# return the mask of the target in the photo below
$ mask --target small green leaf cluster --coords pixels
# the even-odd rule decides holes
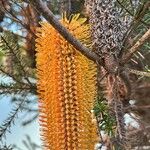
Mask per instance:
[[[108,105],[106,99],[103,95],[100,96],[98,96],[95,102],[94,108],[94,112],[98,122],[98,126],[100,130],[101,131],[105,131],[103,132],[109,135],[109,136],[113,136],[114,134],[114,129],[116,125],[116,122],[114,117],[113,119],[109,112]]]

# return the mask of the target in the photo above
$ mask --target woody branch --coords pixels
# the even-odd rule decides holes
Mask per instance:
[[[34,1],[30,1],[39,13],[43,15],[44,17],[57,31],[71,44],[79,51],[85,56],[91,60],[95,62],[98,62],[100,65],[105,66],[101,60],[101,59],[98,55],[93,52],[88,48],[86,47],[70,33],[56,18],[52,12],[42,0],[36,0]],[[121,60],[121,64],[125,64],[133,55],[136,51],[138,51],[141,46],[149,39],[150,35],[150,28],[135,44],[135,45],[130,48],[128,53],[124,56],[123,60]]]
[[[129,49],[129,51],[125,56],[122,61],[123,65],[124,64],[129,60],[130,60],[130,59],[133,55],[134,53],[138,51],[141,46],[150,38],[150,29],[148,29],[146,33]]]
[[[58,32],[71,44],[85,56],[91,60],[93,60],[95,62],[99,62],[100,60],[99,56],[96,55],[96,54],[86,47],[70,33],[58,20],[59,19],[56,19],[54,15],[51,11],[47,6],[46,3],[42,2],[42,0],[36,0],[31,2],[38,12],[39,13],[41,13],[44,17]]]

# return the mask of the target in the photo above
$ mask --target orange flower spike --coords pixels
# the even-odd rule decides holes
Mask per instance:
[[[93,109],[93,104],[96,93],[96,68],[94,64],[84,56],[81,54],[60,35],[50,24],[46,23],[41,23],[42,27],[38,29],[37,37],[37,59],[36,57],[37,65],[37,70],[38,82],[37,86],[39,95],[39,113],[40,111],[39,120],[41,128],[41,134],[45,149],[48,150],[93,150],[98,138],[96,129],[96,125],[92,123],[91,113],[89,112]],[[61,21],[64,26],[67,27],[70,32],[83,43],[89,46],[90,44],[90,40],[89,25],[85,24],[86,18],[79,18],[79,15],[74,15],[71,20],[68,20],[64,17]]]

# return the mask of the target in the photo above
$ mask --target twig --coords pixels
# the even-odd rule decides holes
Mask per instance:
[[[9,131],[10,128],[13,123],[14,125],[14,121],[17,115],[20,110],[21,106],[24,104],[25,100],[24,98],[17,106],[16,104],[16,107],[10,114],[8,118],[4,121],[0,127],[0,141],[2,141],[2,140],[5,135],[7,131]]]
[[[13,75],[7,72],[3,69],[2,70],[2,66],[0,66],[0,72],[1,72],[6,75],[13,79],[14,81],[22,85],[25,85],[25,83],[20,81],[21,80],[19,80]]]
[[[2,85],[2,87],[0,84],[0,93],[1,95],[4,94],[20,93],[24,91],[24,92],[28,92],[27,91],[32,93],[36,93],[36,86],[33,90],[31,87],[25,86],[18,86],[20,87],[11,86],[7,85],[9,86]]]
[[[130,131],[128,134],[128,136],[132,136],[136,134],[137,136],[138,132],[140,132],[144,130],[149,130],[150,128],[150,126],[146,126],[143,130],[143,127],[141,130],[141,128],[136,130]]]
[[[26,80],[31,87],[33,86],[29,79],[28,78],[27,73],[26,75],[26,71],[20,60],[15,53],[13,49],[5,39],[2,35],[1,38],[5,43],[8,48],[15,58],[18,63],[18,64],[20,67],[20,68],[22,71],[24,75],[25,80]]]
[[[131,57],[132,57],[134,53],[138,51],[141,46],[150,38],[150,29],[148,29],[148,30],[135,44],[135,45],[130,48],[128,53],[126,54],[121,62],[121,64],[123,64],[127,63],[128,59],[129,61]]]
[[[17,17],[15,16],[17,15],[13,14],[13,12],[9,10],[6,9],[8,8],[5,8],[4,4],[3,6],[3,11],[7,13],[9,15],[5,16],[7,17],[18,23],[23,26],[27,31],[28,29],[28,33],[29,32],[34,36],[36,36],[34,32],[32,31],[28,25],[24,23]]]
[[[5,28],[0,26],[0,32],[11,32],[9,30],[5,29],[3,29]],[[25,39],[27,38],[23,36],[16,33],[12,32],[15,36]]]
[[[100,83],[108,74],[108,72],[107,72],[100,78],[98,78],[98,83]]]
[[[99,63],[101,62],[99,56],[97,55],[89,49],[86,47],[70,33],[60,22],[56,19],[54,15],[50,10],[45,3],[40,0],[36,0],[31,2],[38,12],[39,13],[41,13],[44,17],[58,32],[71,44],[85,56],[89,58],[89,59],[94,61],[94,62],[98,61]]]
[[[127,68],[125,70],[133,74],[140,75],[138,76],[150,77],[150,72],[141,71]]]
[[[124,8],[122,9],[125,9],[127,13],[128,13],[133,17],[134,17],[131,23],[130,22],[130,26],[124,37],[123,42],[123,46],[121,51],[119,55],[120,58],[122,58],[122,56],[125,50],[126,50],[125,48],[125,44],[127,44],[127,41],[129,38],[134,29],[139,25],[139,22],[143,23],[147,28],[150,26],[149,24],[145,24],[147,23],[142,20],[145,13],[148,9],[150,5],[150,2],[146,2],[144,3],[142,8],[140,8],[140,5],[138,9],[142,10],[139,12],[141,13],[136,14],[135,16],[127,9],[123,6],[121,2],[119,2],[119,0],[116,1]]]
[[[145,110],[146,109],[150,109],[150,105],[146,105],[142,106],[130,106],[125,108],[125,110],[139,111],[141,109]]]

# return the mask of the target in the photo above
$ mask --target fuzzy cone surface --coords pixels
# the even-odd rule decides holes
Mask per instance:
[[[91,111],[93,108],[94,99],[96,95],[96,67],[93,63],[80,53],[59,34],[49,23],[43,22],[37,32],[38,37],[36,41],[37,52],[36,56],[38,84],[37,84],[39,99],[39,120],[41,128],[41,136],[45,150],[93,150],[96,143],[98,139],[96,125],[92,121],[92,117]],[[90,47],[90,27],[86,23],[86,18],[80,18],[79,15],[74,15],[68,20],[64,16],[61,22],[74,36],[87,46]]]

